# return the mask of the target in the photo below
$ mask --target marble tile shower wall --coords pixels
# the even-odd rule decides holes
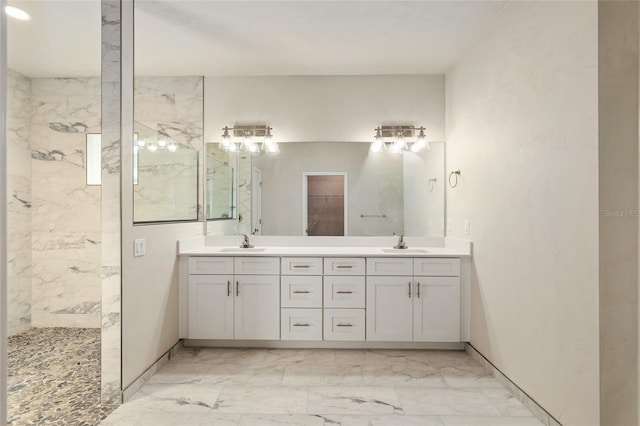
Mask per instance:
[[[31,153],[29,144],[30,134],[31,99],[31,79],[9,69],[8,78],[8,125],[9,131],[7,136],[9,161],[7,165],[8,205],[8,309],[8,327],[9,335],[19,334],[29,328],[31,323]]]
[[[204,90],[204,79],[201,75],[191,77],[143,77],[135,79],[135,120],[165,136],[194,149],[197,154],[199,165],[203,160],[202,147],[204,136],[203,122]],[[203,203],[201,191],[189,191],[182,188],[190,189],[194,171],[189,151],[178,151],[172,155],[156,155],[158,162],[140,169],[139,185],[135,188],[136,194],[134,209],[134,217],[136,221],[184,219],[197,218],[202,221]],[[198,175],[198,188],[202,188],[204,178]],[[150,180],[154,181],[151,186],[144,183]],[[158,211],[159,207],[163,207],[165,214]]]
[[[11,70],[9,74],[9,143],[8,186],[10,197],[9,206],[9,334],[22,332],[30,327],[101,327],[101,187],[86,185],[85,151],[87,133],[101,133],[100,78],[29,78]],[[157,78],[150,77],[136,80],[136,114],[148,126],[200,152],[203,138],[203,77]]]
[[[100,244],[101,238],[101,201],[100,186],[86,186],[85,153],[87,133],[101,133],[100,78],[47,78],[32,80],[31,151],[32,165],[32,324],[36,327],[99,327],[101,310]]]

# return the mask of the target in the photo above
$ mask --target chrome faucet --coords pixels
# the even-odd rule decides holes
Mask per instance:
[[[398,241],[397,245],[393,246],[394,249],[406,249],[408,248],[404,240],[404,235],[400,235]]]
[[[252,248],[255,246],[250,244],[248,235],[244,234],[243,235],[244,237],[242,242],[240,246],[240,248]]]

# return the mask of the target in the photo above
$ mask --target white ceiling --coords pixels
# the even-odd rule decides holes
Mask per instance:
[[[444,73],[491,22],[507,1],[227,1],[147,0],[136,2],[135,28],[136,46],[136,75],[198,75],[221,76],[244,75],[302,75],[421,74]],[[27,22],[9,21],[9,67],[32,77],[59,77],[100,75],[100,3],[96,0],[15,0],[8,2],[27,10],[33,17]]]

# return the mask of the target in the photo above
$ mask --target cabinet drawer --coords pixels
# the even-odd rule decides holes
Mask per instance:
[[[365,339],[365,309],[324,309],[324,340],[362,341]]]
[[[232,257],[194,257],[189,257],[189,274],[233,274],[234,263]]]
[[[322,309],[283,309],[281,311],[281,340],[322,340]]]
[[[287,257],[281,258],[281,267],[282,275],[322,275],[322,258]]]
[[[322,276],[281,276],[281,306],[289,308],[322,308]]]
[[[365,277],[359,276],[326,276],[324,279],[324,304],[325,308],[365,308]]]
[[[414,267],[412,258],[367,258],[367,275],[375,275],[382,276],[386,275],[391,276],[412,276]]]
[[[460,260],[456,258],[416,258],[414,261],[414,276],[460,276]]]
[[[365,262],[364,258],[324,258],[324,275],[365,275]]]
[[[250,275],[254,274],[267,275],[275,275],[279,274],[280,265],[279,258],[265,257],[235,257],[234,262],[235,274],[239,274]]]

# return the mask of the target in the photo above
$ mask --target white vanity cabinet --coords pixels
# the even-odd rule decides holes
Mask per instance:
[[[291,347],[369,347],[392,348],[399,344],[419,348],[434,346],[460,348],[461,342],[468,340],[468,278],[469,262],[463,255],[455,256],[451,254],[416,256],[401,252],[397,255],[369,254],[376,248],[348,248],[346,257],[319,250],[307,250],[297,255],[295,248],[287,247],[281,250],[268,248],[269,254],[232,254],[190,255],[181,261],[181,299],[180,322],[181,338],[206,341],[213,345],[242,345],[228,341],[265,341],[256,345]]]
[[[460,342],[460,260],[453,258],[416,258],[412,259],[370,258],[367,262],[367,302],[366,306],[367,340],[372,341]]]
[[[236,339],[259,340],[276,340],[280,338],[280,292],[279,259],[264,257],[245,257],[241,258],[223,257],[191,257],[189,261],[188,333],[189,339]]]

